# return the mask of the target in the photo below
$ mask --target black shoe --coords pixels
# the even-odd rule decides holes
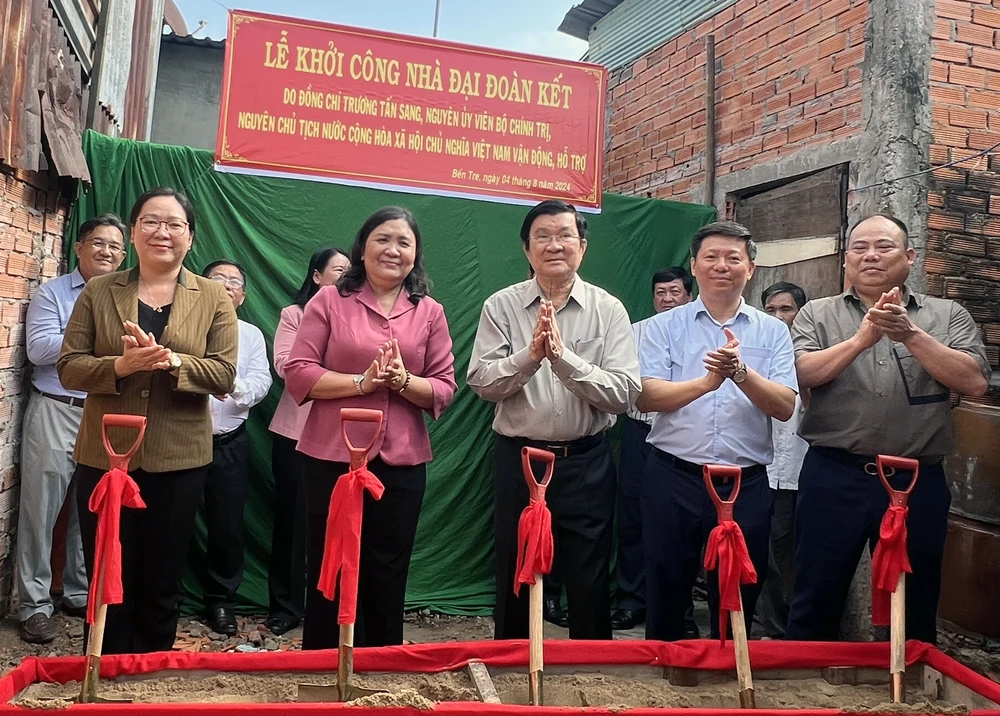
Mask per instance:
[[[85,618],[87,614],[87,605],[76,607],[70,605],[64,602],[61,606],[61,610],[68,616],[79,618]]]
[[[267,627],[275,636],[280,636],[297,627],[301,620],[297,618],[287,617],[269,617],[266,622]]]
[[[689,620],[685,619],[685,624],[684,639],[700,639],[700,632],[696,623],[693,619]]]
[[[613,630],[629,630],[645,622],[646,612],[644,609],[633,610],[629,609],[618,609],[611,615],[611,626]]]
[[[544,619],[547,621],[563,628],[569,628],[568,614],[561,606],[559,600],[546,598],[544,602]]]
[[[34,614],[20,624],[20,638],[25,642],[33,644],[47,644],[53,641],[56,636],[56,631],[55,626],[50,617],[41,612]]]
[[[234,636],[237,632],[237,623],[234,611],[231,607],[225,606],[219,606],[212,609],[210,619],[210,625],[215,632],[228,636]]]

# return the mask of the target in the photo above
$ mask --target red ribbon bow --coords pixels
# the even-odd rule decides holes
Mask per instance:
[[[708,570],[714,570],[718,565],[720,637],[723,645],[726,641],[727,629],[727,612],[741,611],[740,584],[754,584],[757,580],[757,574],[750,558],[743,534],[738,524],[730,519],[721,522],[711,531],[706,549],[704,567]]]
[[[520,517],[518,526],[517,559],[514,587],[514,593],[518,596],[521,584],[535,584],[534,574],[547,574],[551,571],[554,553],[554,547],[551,524],[551,514],[544,500],[537,501],[531,500],[529,506],[525,508]]]
[[[906,523],[908,508],[894,505],[889,507],[884,516],[880,526],[879,540],[872,558],[873,589],[872,594],[872,620],[874,625],[890,625],[891,595],[897,587],[899,576],[903,573],[912,573],[907,551],[907,532]]]
[[[88,505],[90,511],[98,515],[94,563],[96,575],[91,580],[88,597],[87,624],[95,624],[98,601],[104,604],[121,604],[123,600],[122,569],[122,554],[120,538],[121,507],[146,508],[145,504],[140,495],[138,486],[123,469],[113,468],[104,474],[93,490]],[[100,582],[101,594],[97,595]]]
[[[337,575],[341,574],[341,587],[338,620],[339,624],[354,623],[356,616],[361,534],[364,493],[365,489],[378,501],[384,493],[384,486],[365,465],[344,475],[338,479],[331,496],[326,527],[325,543],[318,588],[327,599],[332,601],[337,594]]]

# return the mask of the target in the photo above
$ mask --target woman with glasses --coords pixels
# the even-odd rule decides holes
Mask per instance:
[[[269,428],[273,434],[272,451],[272,468],[275,492],[275,511],[269,571],[269,615],[267,626],[277,636],[297,627],[304,613],[306,586],[305,503],[301,458],[295,448],[310,410],[310,404],[298,405],[286,389],[282,393]],[[284,381],[285,367],[307,303],[322,287],[335,284],[350,265],[347,253],[337,247],[318,249],[311,257],[304,280],[292,304],[282,309],[273,342],[274,370]]]
[[[233,304],[223,286],[184,269],[182,263],[191,248],[195,230],[195,209],[184,195],[166,186],[143,193],[130,214],[131,233],[139,264],[131,270],[89,280],[75,306],[66,329],[57,371],[66,389],[88,391],[74,455],[78,504],[88,577],[95,580],[94,554],[97,518],[87,507],[93,490],[110,465],[102,443],[102,419],[107,413],[146,416],[146,436],[130,463],[130,474],[139,488],[145,509],[121,509],[121,530],[123,603],[108,607],[103,653],[145,653],[172,649],[178,616],[184,561],[212,457],[212,425],[208,400],[233,390],[237,359],[237,321]],[[134,430],[114,429],[108,431],[114,448],[123,453],[136,437]]]
[[[432,456],[424,412],[437,419],[451,402],[456,389],[451,339],[443,307],[428,295],[429,283],[423,265],[421,234],[410,210],[389,206],[374,213],[362,226],[351,248],[351,266],[335,287],[324,287],[308,304],[285,370],[287,390],[298,403],[313,402],[297,446],[304,459],[306,480],[308,586],[303,649],[326,649],[338,644],[337,604],[327,600],[317,588],[323,555],[327,514],[334,485],[349,469],[349,455],[341,436],[341,408],[368,408],[383,411],[384,421],[369,457],[369,469],[385,487],[380,500],[364,496],[355,637],[356,647],[402,644],[404,599],[410,559],[426,481],[426,464]]]

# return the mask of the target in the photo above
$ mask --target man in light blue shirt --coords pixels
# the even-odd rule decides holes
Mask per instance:
[[[772,503],[765,466],[772,461],[771,419],[788,420],[793,413],[797,388],[792,345],[788,329],[781,321],[746,304],[740,296],[753,273],[756,247],[747,228],[732,222],[718,222],[699,229],[692,242],[692,272],[700,287],[698,300],[653,317],[647,326],[639,354],[643,389],[636,404],[641,411],[656,413],[648,440],[652,447],[642,486],[643,543],[646,559],[647,639],[676,640],[684,637],[685,611],[698,570],[701,551],[718,518],[702,479],[702,467],[707,464],[737,465],[742,469],[742,486],[735,508],[735,519],[743,531],[749,552],[760,579],[742,590],[748,631],[767,565],[770,518]],[[717,573],[711,572],[707,581],[712,637],[719,638]],[[721,498],[727,500],[734,486],[732,481],[715,485]]]
[[[55,628],[51,618],[55,608],[51,596],[51,558],[53,531],[67,493],[75,467],[72,456],[83,411],[85,394],[63,388],[55,367],[62,346],[63,334],[75,304],[88,279],[116,271],[125,257],[125,226],[117,216],[106,214],[83,224],[74,248],[79,262],[78,268],[71,273],[41,284],[29,305],[26,321],[26,356],[33,366],[31,394],[24,418],[21,447],[21,483],[17,546],[20,637],[28,643],[50,643],[55,637]],[[66,563],[63,576],[63,610],[73,615],[82,616],[86,609],[88,584],[84,560],[76,500],[69,496],[70,513],[66,541]]]

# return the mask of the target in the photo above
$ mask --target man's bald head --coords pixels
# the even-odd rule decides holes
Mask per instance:
[[[848,239],[852,236],[856,230],[861,229],[863,225],[867,229],[880,229],[885,233],[892,235],[902,241],[902,247],[904,250],[909,248],[908,228],[904,222],[891,214],[885,213],[878,213],[862,219],[855,224],[848,234]]]

